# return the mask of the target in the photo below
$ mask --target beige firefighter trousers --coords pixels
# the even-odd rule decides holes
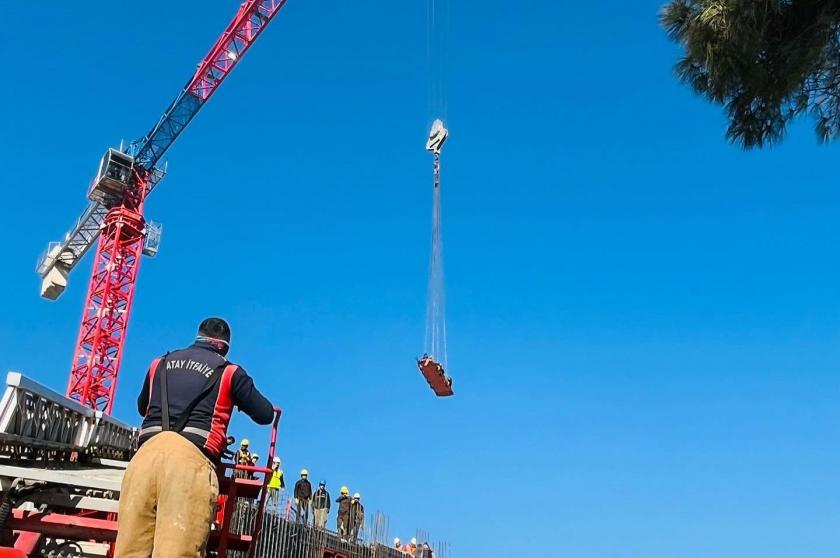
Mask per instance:
[[[218,478],[213,464],[196,446],[177,433],[163,431],[144,443],[129,464],[123,479],[119,503],[118,530],[114,558],[203,558],[211,521],[214,515],[218,491]]]

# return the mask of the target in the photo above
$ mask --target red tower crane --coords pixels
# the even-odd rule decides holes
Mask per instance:
[[[159,245],[161,226],[144,219],[143,210],[145,199],[165,175],[165,165],[161,165],[162,156],[212,95],[283,6],[287,0],[245,0],[231,22],[199,65],[197,70],[159,120],[146,135],[131,144],[127,150],[109,148],[87,193],[91,203],[61,242],[50,243],[36,270],[43,279],[41,295],[54,301],[66,287],[68,275],[99,238],[67,389],[67,396],[87,406],[111,413],[137,278],[141,255],[155,255]]]

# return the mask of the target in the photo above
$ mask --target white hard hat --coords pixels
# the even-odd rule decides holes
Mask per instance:
[[[412,537],[412,539],[410,541],[411,544],[416,545],[417,541],[416,538]]]
[[[259,459],[259,454],[255,453],[252,453],[252,459],[257,460],[255,459]]]
[[[394,543],[395,545],[400,543],[400,539],[398,537],[394,539]]]
[[[353,495],[353,499],[360,499],[361,497],[359,493],[358,492]]]
[[[281,461],[279,457],[275,456],[273,459],[273,462],[276,463],[280,463]]]

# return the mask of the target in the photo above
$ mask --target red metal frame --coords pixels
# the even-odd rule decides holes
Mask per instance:
[[[73,360],[66,396],[79,401],[84,405],[110,413],[112,409],[118,374],[126,337],[128,320],[134,295],[136,280],[141,258],[144,234],[144,222],[142,210],[147,181],[144,172],[135,169],[136,189],[129,193],[122,204],[111,209],[106,216],[94,261],[93,271],[85,303],[84,312]]]
[[[226,556],[226,552],[232,540],[242,543],[256,541],[261,531],[268,488],[272,473],[271,464],[276,453],[276,443],[279,424],[282,414],[281,409],[275,407],[270,444],[265,467],[221,463],[217,472],[220,479],[220,507],[219,514],[221,518],[218,543],[216,548],[218,556]],[[237,498],[240,492],[247,494],[255,489],[259,490],[258,507],[253,530],[250,535],[231,535],[230,530],[230,524],[232,520]],[[262,481],[247,479],[235,478],[235,471],[240,471],[263,475]],[[247,558],[254,558],[257,544],[250,544]],[[230,470],[230,477],[225,473]]]

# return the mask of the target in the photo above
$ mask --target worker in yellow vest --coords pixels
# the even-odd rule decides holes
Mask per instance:
[[[268,486],[268,505],[276,507],[279,503],[281,493],[285,488],[285,483],[282,469],[280,468],[281,464],[280,458],[275,456],[272,465],[272,474]]]

